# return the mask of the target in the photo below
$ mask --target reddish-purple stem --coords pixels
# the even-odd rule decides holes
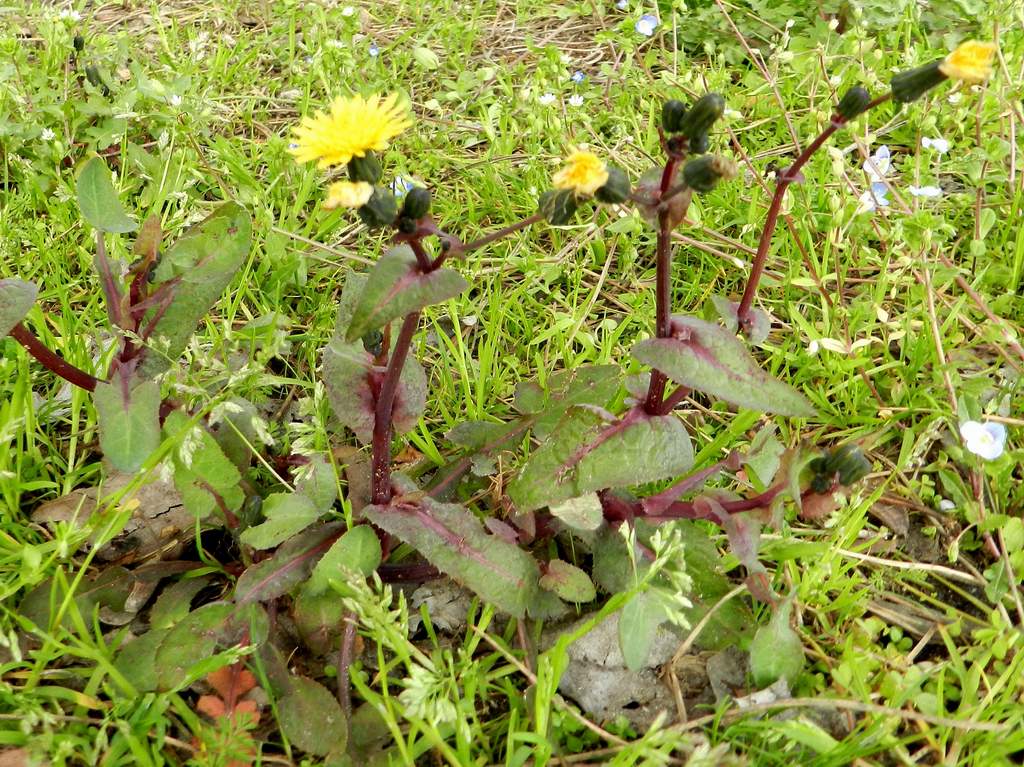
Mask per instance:
[[[467,253],[489,244],[506,236],[526,228],[545,219],[542,213],[536,213],[514,224],[502,228],[471,242],[457,247],[457,250],[462,253]]]
[[[769,247],[776,227],[785,192],[789,185],[799,178],[800,170],[820,147],[840,128],[847,123],[847,119],[835,113],[830,123],[814,141],[806,147],[790,167],[780,173],[774,194],[767,213],[752,268],[737,312],[740,325],[744,330],[748,330],[751,323],[750,312],[759,281],[765,268]],[[891,98],[891,92],[876,98],[865,107],[865,112]]]
[[[420,240],[416,238],[410,238],[408,242],[416,257],[420,270],[424,273],[429,273],[435,269],[432,260],[426,252]]]
[[[640,512],[643,516],[648,517],[657,515],[669,508],[681,495],[702,485],[711,477],[730,465],[732,462],[730,458],[726,458],[693,474],[686,476],[659,493],[645,498],[640,501]]]
[[[669,210],[659,210],[658,216],[659,224],[656,249],[657,261],[656,286],[656,334],[659,339],[671,337],[671,255],[669,223]],[[649,415],[661,415],[665,388],[667,381],[666,376],[656,369],[651,372],[650,384],[644,408]],[[670,156],[663,171],[659,193],[659,199],[668,192],[678,161],[676,157]]]
[[[101,381],[65,360],[49,349],[30,331],[20,321],[9,333],[16,340],[38,361],[49,370],[72,384],[92,393]]]
[[[405,316],[376,401],[374,426],[372,440],[372,504],[385,504],[390,501],[392,494],[390,474],[392,421],[394,402],[402,370],[410,349],[420,315],[418,311]]]

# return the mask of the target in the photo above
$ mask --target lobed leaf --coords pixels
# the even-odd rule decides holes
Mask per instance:
[[[487,533],[484,527],[473,514],[459,504],[443,504],[428,497],[407,503],[396,497],[389,506],[374,505],[364,508],[363,515],[374,524],[417,549],[431,564],[500,609],[516,617],[524,617],[537,591],[539,568],[531,556],[517,546]]]
[[[110,172],[103,159],[98,156],[92,156],[81,168],[76,183],[76,192],[80,209],[83,216],[91,225],[103,232],[123,233],[134,231],[138,226],[137,222],[126,213],[112,184]]]
[[[608,424],[599,413],[579,408],[568,415],[543,445],[536,450],[509,487],[508,493],[520,513],[559,504],[587,493],[607,488],[626,487],[678,475],[693,466],[693,454],[689,436],[682,422],[674,416],[649,416],[639,410],[632,411],[621,419]]]
[[[38,292],[37,286],[33,283],[15,279],[0,279],[0,339],[8,335],[15,326],[22,321],[34,305]]]
[[[693,317],[676,315],[672,317],[673,337],[648,339],[635,345],[632,352],[638,360],[660,371],[677,383],[709,394],[740,406],[771,413],[809,417],[815,414],[814,408],[803,395],[790,386],[771,377],[760,368],[743,343],[725,328]]]
[[[100,445],[104,455],[116,469],[128,473],[136,472],[151,454],[157,450],[161,441],[161,430],[159,418],[161,399],[160,387],[154,380],[145,380],[129,388],[131,384],[116,377],[112,383],[98,383],[93,393],[100,432]]]
[[[192,227],[164,253],[154,272],[156,286],[177,279],[170,302],[161,317],[151,313],[148,320],[156,323],[150,336],[158,348],[147,349],[139,369],[141,377],[154,377],[163,372],[180,356],[198,325],[228,286],[249,253],[252,226],[249,214],[236,203],[226,203],[205,219]]]
[[[443,268],[425,274],[420,271],[414,253],[408,245],[398,245],[385,253],[370,271],[359,301],[355,306],[345,339],[352,343],[369,332],[382,328],[391,321],[456,296],[468,287],[466,281],[454,270]]]

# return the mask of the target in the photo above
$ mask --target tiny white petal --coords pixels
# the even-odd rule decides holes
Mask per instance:
[[[568,102],[571,106],[576,107],[582,106],[584,102],[583,95],[575,94],[569,98]]]
[[[551,105],[557,99],[553,93],[548,92],[538,97],[538,101],[541,105],[546,106]]]
[[[921,142],[924,147],[933,149],[941,154],[946,153],[950,147],[950,142],[942,137],[931,138],[927,137],[923,137]]]
[[[912,185],[908,186],[908,191],[911,195],[916,197],[935,198],[942,196],[942,188],[935,186],[927,186],[919,187]]]
[[[943,498],[939,500],[938,506],[939,510],[946,512],[954,510],[956,507],[956,503],[949,499]]]
[[[49,128],[44,128],[40,134],[40,138],[44,141],[52,141],[55,137],[54,131]]]
[[[1001,456],[1004,450],[1006,435],[1006,430],[1004,424],[989,422],[983,423],[975,421],[967,421],[960,425],[960,434],[964,441],[965,448],[970,452],[986,460],[993,460]]]
[[[179,94],[174,94],[169,98],[169,102],[171,106],[176,107],[180,106],[182,103],[182,98]]]
[[[342,9],[341,14],[346,17],[352,16],[355,12],[355,8],[351,6],[346,6]]]

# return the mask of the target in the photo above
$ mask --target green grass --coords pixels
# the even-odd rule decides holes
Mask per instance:
[[[467,239],[531,213],[560,155],[583,142],[638,177],[657,154],[656,116],[665,97],[719,89],[735,111],[712,145],[741,161],[741,177],[699,200],[681,233],[703,245],[677,244],[673,288],[676,311],[702,313],[709,294],[741,291],[772,185],[758,180],[793,156],[790,122],[803,146],[824,126],[835,92],[857,83],[881,93],[891,72],[938,57],[965,34],[987,38],[998,23],[1005,66],[981,96],[968,92],[951,104],[949,85],[904,111],[883,107],[842,133],[805,168],[806,182],[790,190],[760,300],[777,321],[761,355],[766,368],[802,389],[821,414],[811,422],[777,421],[786,445],[856,440],[868,447],[876,470],[826,521],[789,521],[761,550],[778,592],[795,591],[808,664],[793,694],[843,699],[851,733],[837,742],[803,718],[723,716],[694,725],[669,722],[645,735],[611,722],[594,729],[555,694],[565,648],[557,645],[526,665],[512,629],[478,605],[463,636],[410,643],[390,607],[367,589],[359,611],[369,662],[354,673],[354,691],[369,706],[362,734],[380,733],[394,763],[519,764],[581,753],[614,764],[725,763],[729,753],[754,764],[1011,764],[1024,752],[1024,637],[1009,578],[982,548],[970,457],[959,445],[957,417],[996,414],[1011,428],[1007,455],[981,472],[987,529],[1002,530],[1018,584],[1024,571],[1020,359],[1005,338],[1024,323],[1024,191],[1020,63],[1024,52],[1019,3],[973,4],[976,21],[949,27],[947,6],[923,13],[909,1],[884,12],[871,3],[839,36],[811,11],[740,4],[732,14],[754,43],[778,43],[786,18],[797,17],[785,50],[765,59],[770,81],[745,63],[735,39],[716,31],[703,53],[694,19],[727,29],[714,3],[647,42],[631,30],[640,4],[624,15],[608,3],[374,3],[347,17],[339,4],[178,2],[99,6],[75,25],[39,3],[0,9],[0,276],[34,280],[41,298],[27,321],[47,344],[87,371],[103,370],[111,338],[92,265],[92,241],[74,202],[74,165],[94,149],[119,159],[118,187],[140,218],[156,211],[168,232],[177,232],[227,197],[251,210],[256,238],[248,264],[198,335],[176,384],[204,389],[201,407],[237,393],[264,403],[291,395],[301,414],[271,424],[280,450],[329,447],[329,406],[313,382],[346,272],[376,258],[384,244],[341,213],[321,211],[322,175],[290,160],[287,127],[340,92],[402,90],[419,120],[383,157],[386,170],[433,186],[440,225]],[[59,764],[176,764],[226,764],[232,737],[195,712],[189,692],[135,696],[110,664],[118,638],[68,599],[64,624],[37,627],[18,614],[20,596],[49,576],[75,583],[87,572],[82,531],[44,529],[29,520],[37,504],[99,481],[96,416],[88,397],[54,380],[9,339],[0,343],[0,643],[0,742]],[[432,382],[428,409],[410,443],[430,460],[448,457],[443,434],[460,420],[506,417],[515,383],[575,365],[629,361],[629,346],[653,328],[654,237],[635,216],[602,212],[564,229],[537,228],[471,254],[458,267],[473,286],[465,295],[427,310],[415,345]],[[698,453],[711,460],[747,443],[757,423],[694,402],[686,413]],[[856,214],[864,155],[883,143],[894,149],[893,203],[883,215]],[[427,687],[456,706],[454,723],[433,722],[398,697],[428,656],[436,669]],[[904,569],[916,556],[883,520],[909,521],[937,546],[934,561]],[[114,95],[81,83],[69,57],[76,30]],[[290,763],[268,707],[263,714],[264,763]],[[938,255],[948,258],[1001,321],[995,323],[958,284]],[[947,188],[940,201],[917,200],[905,191],[911,183]],[[946,618],[909,631],[898,619],[925,611]],[[439,54],[439,68],[424,68],[413,53],[421,45]],[[951,141],[945,156],[919,147],[926,135]],[[233,377],[223,363],[241,353],[249,362]],[[579,87],[568,79],[577,68],[588,75]],[[550,107],[536,101],[546,91],[559,97]]]

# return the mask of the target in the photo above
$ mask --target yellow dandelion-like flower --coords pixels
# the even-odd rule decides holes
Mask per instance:
[[[608,181],[609,174],[606,165],[597,156],[590,152],[582,150],[577,150],[568,157],[564,166],[552,177],[553,184],[556,189],[571,189],[581,195],[592,195]]]
[[[360,157],[371,151],[382,151],[387,148],[389,141],[412,124],[406,105],[398,102],[398,94],[393,94],[383,99],[378,94],[367,98],[357,95],[350,98],[337,97],[331,105],[329,115],[318,111],[314,117],[304,117],[294,131],[295,143],[289,150],[299,162],[317,161],[319,168],[348,163],[353,157]]]
[[[323,204],[326,209],[333,209],[338,207],[351,208],[360,208],[368,202],[373,193],[373,187],[368,183],[343,181],[329,185],[327,192],[327,197]]]
[[[939,70],[949,78],[961,80],[969,84],[980,84],[992,76],[992,62],[998,47],[993,43],[970,40],[961,44],[939,64]]]

